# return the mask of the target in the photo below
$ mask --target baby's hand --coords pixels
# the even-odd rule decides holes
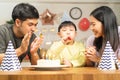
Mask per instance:
[[[64,59],[64,64],[70,66],[68,67],[73,67],[72,63],[68,60],[66,59]]]
[[[62,39],[63,43],[65,44],[69,44],[71,40],[71,37],[65,37],[63,38]]]

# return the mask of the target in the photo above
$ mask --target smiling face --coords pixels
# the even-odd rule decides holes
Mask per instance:
[[[90,28],[93,32],[96,38],[101,37],[99,36],[104,36],[103,33],[103,28],[102,23],[92,16],[90,16],[90,25],[91,23]]]
[[[36,27],[38,23],[38,19],[28,19],[24,21],[22,21],[18,19],[17,19],[15,23],[16,23],[16,27],[15,25],[16,28],[14,30],[16,31],[14,31],[16,36],[18,37],[22,37],[29,32],[33,32],[32,33],[36,30]]]
[[[61,28],[59,33],[58,33],[61,38],[63,37],[68,38],[71,40],[74,40],[76,35],[76,32],[74,26],[70,25],[66,26],[64,26]]]

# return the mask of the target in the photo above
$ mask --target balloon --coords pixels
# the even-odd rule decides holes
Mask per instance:
[[[47,10],[40,15],[40,19],[42,23],[42,25],[53,25],[54,23],[54,17],[57,15],[52,13],[47,9],[45,9]]]
[[[89,28],[90,24],[89,20],[86,18],[82,18],[84,19],[81,19],[78,26],[80,30],[85,31]]]

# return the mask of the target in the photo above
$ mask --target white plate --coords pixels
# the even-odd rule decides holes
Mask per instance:
[[[34,65],[29,66],[36,69],[45,70],[59,70],[63,68],[70,67],[68,65],[64,65],[52,66],[42,66]]]

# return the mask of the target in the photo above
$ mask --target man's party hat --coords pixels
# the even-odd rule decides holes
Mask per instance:
[[[5,54],[5,55],[2,61],[1,68],[2,71],[12,71],[21,70],[22,69],[18,58],[16,54],[15,50],[13,46],[12,41],[9,41]]]
[[[98,67],[98,69],[103,70],[116,70],[116,59],[117,61],[116,55],[115,55],[113,50],[108,40],[107,43],[105,47],[104,51],[99,64]]]

